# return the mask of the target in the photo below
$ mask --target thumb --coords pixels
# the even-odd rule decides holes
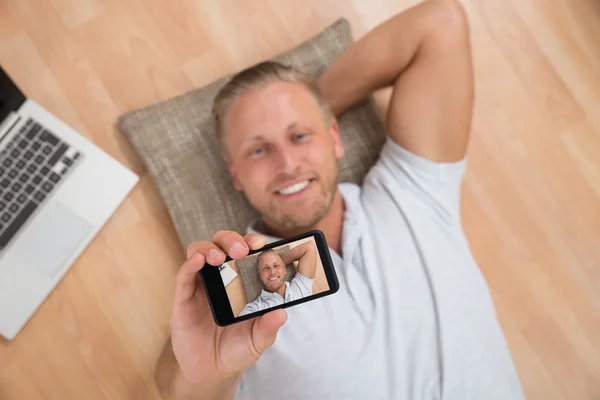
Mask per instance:
[[[274,343],[279,329],[283,326],[287,319],[287,314],[285,310],[279,309],[268,313],[258,318],[253,325],[252,332],[252,339],[255,349],[261,354]]]

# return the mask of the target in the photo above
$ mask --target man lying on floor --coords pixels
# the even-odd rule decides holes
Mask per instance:
[[[235,185],[262,216],[244,237],[229,231],[216,232],[211,242],[197,242],[188,247],[188,259],[179,270],[173,308],[171,336],[158,363],[156,379],[164,399],[314,399],[357,400],[370,399],[523,400],[523,393],[485,281],[472,256],[460,223],[460,192],[473,109],[473,72],[468,24],[464,10],[457,0],[429,0],[389,19],[346,50],[315,83],[292,68],[266,62],[236,75],[218,95],[214,107],[219,142]],[[288,237],[317,228],[326,235],[341,286],[337,294],[284,310],[276,310],[257,318],[223,328],[216,326],[198,279],[198,272],[206,262],[220,266],[227,254],[236,260],[278,238]],[[362,186],[338,183],[337,161],[344,153],[335,117],[377,89],[394,86],[387,118],[388,139]]]

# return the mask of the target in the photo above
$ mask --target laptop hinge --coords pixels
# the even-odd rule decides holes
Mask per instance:
[[[5,139],[13,135],[8,135],[12,128],[20,121],[21,117],[18,113],[12,111],[5,119],[0,125],[0,145],[2,145]]]

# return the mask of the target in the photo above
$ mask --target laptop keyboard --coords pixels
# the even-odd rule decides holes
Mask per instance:
[[[26,123],[0,153],[0,251],[6,246],[37,208],[41,206],[71,168],[75,166],[81,155],[78,151],[33,120],[29,118]]]

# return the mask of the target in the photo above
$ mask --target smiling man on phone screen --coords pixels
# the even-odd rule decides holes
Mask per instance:
[[[283,259],[275,251],[269,250],[264,251],[258,256],[257,265],[258,274],[264,286],[263,291],[257,299],[246,305],[239,316],[245,315],[299,299],[311,295],[317,264],[317,250],[314,242],[306,242],[283,254]],[[286,270],[286,265],[297,262],[297,272],[290,282],[285,282]]]

